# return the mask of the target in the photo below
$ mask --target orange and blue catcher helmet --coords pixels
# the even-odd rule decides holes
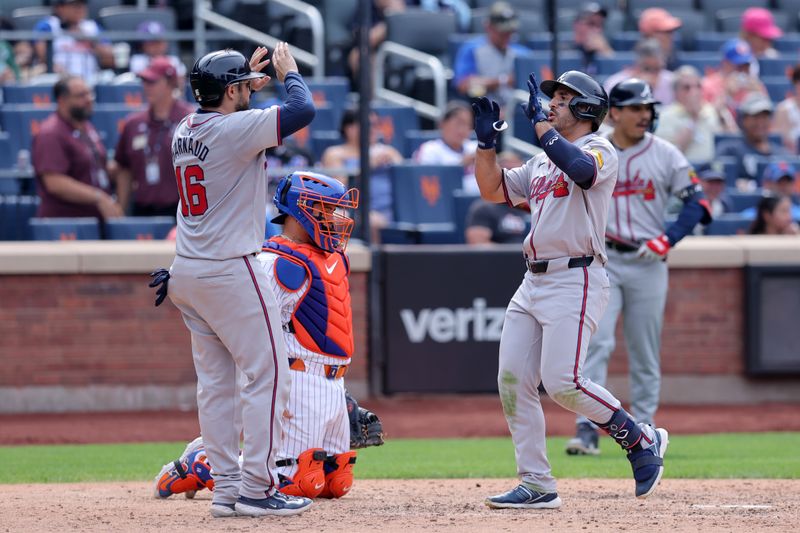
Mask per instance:
[[[328,252],[343,252],[352,233],[354,221],[349,215],[349,210],[358,208],[359,192],[356,188],[348,189],[339,181],[331,177],[314,172],[296,171],[282,178],[277,187],[273,201],[280,214],[273,219],[272,223],[283,224],[287,215],[298,221],[318,247]]]

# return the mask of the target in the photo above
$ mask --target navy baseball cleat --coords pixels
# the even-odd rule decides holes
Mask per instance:
[[[297,497],[286,495],[276,491],[269,497],[261,499],[254,499],[240,496],[235,505],[235,509],[238,515],[256,517],[271,515],[286,516],[299,514],[307,510],[312,505],[312,500],[304,497]]]
[[[600,450],[598,446],[599,441],[598,434],[594,427],[591,423],[583,422],[577,425],[576,436],[568,441],[566,445],[566,453],[569,455],[600,455]]]
[[[512,508],[535,509],[555,509],[561,507],[561,501],[557,493],[544,493],[536,491],[527,487],[522,483],[515,488],[505,493],[487,498],[485,502],[488,507],[497,509]]]
[[[653,444],[648,448],[628,453],[628,458],[631,463],[636,484],[635,494],[637,498],[643,499],[651,495],[657,487],[663,474],[663,458],[669,442],[668,437],[668,432],[662,428],[658,428],[654,430]],[[642,425],[643,433],[646,426]]]

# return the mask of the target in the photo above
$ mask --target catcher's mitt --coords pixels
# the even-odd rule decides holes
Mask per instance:
[[[350,421],[350,445],[351,449],[355,449],[364,448],[370,446],[379,446],[384,444],[384,434],[381,421],[376,414],[359,406],[356,400],[346,390],[346,398],[348,413]]]

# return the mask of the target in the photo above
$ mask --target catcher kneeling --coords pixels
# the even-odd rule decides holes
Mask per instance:
[[[281,311],[283,331],[292,379],[290,398],[283,419],[283,428],[277,462],[281,492],[296,496],[338,498],[348,493],[353,484],[353,469],[356,462],[356,448],[384,444],[382,427],[377,415],[360,407],[345,390],[343,376],[347,373],[354,347],[349,286],[349,262],[344,252],[354,224],[347,212],[358,206],[358,190],[347,190],[340,182],[330,177],[310,172],[295,172],[280,180],[273,201],[280,214],[272,222],[284,225],[282,234],[266,241],[258,258],[265,266]],[[213,489],[213,465],[209,465],[201,438],[199,437],[187,445],[180,458],[164,465],[155,480],[155,496],[162,499],[182,492],[191,499],[197,490]]]

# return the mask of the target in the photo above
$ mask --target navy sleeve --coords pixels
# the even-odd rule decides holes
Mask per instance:
[[[555,129],[550,129],[540,139],[540,143],[550,160],[581,188],[586,190],[592,186],[596,172],[594,158],[559,135]]]
[[[298,131],[311,123],[315,115],[315,108],[313,102],[311,92],[303,79],[297,72],[291,72],[286,75],[284,82],[287,94],[287,99],[281,107],[279,113],[280,121],[279,127],[281,138],[284,138]]]
[[[684,203],[676,221],[667,228],[665,233],[672,247],[684,237],[692,232],[695,226],[699,223],[707,225],[712,221],[709,204],[699,184],[693,184],[688,187],[679,193],[679,197],[683,200]]]

